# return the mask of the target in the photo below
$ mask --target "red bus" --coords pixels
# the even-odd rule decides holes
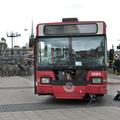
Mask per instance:
[[[106,29],[106,25],[104,21],[80,21],[79,22],[77,18],[65,18],[60,22],[46,23],[38,24],[36,28],[36,35],[34,47],[35,67],[34,76],[35,74],[34,80],[35,94],[42,95],[52,95],[57,99],[83,99],[87,96],[91,95],[98,96],[102,96],[106,94],[107,94],[107,48]]]

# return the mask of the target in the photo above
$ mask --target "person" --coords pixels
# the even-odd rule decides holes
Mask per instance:
[[[120,72],[120,59],[118,55],[117,54],[114,58],[113,69],[113,73],[115,73],[119,74]]]
[[[118,58],[117,61],[117,74],[120,74],[120,58]]]
[[[117,56],[115,56],[113,62],[113,73],[116,73],[117,67],[116,60],[117,62]]]

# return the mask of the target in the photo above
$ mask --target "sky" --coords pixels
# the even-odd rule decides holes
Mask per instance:
[[[120,44],[120,28],[119,30],[120,24],[120,13],[119,15],[120,8],[120,4],[119,0],[0,0],[0,40],[3,36],[6,40],[9,48],[10,46],[11,48],[11,38],[6,36],[6,33],[10,34],[12,32],[21,34],[21,36],[19,37],[14,38],[14,45],[24,46],[25,44],[29,42],[29,37],[31,32],[31,28],[32,22],[33,20],[34,32],[34,36],[36,31],[36,26],[38,23],[55,22],[59,22],[63,19],[61,18],[72,17],[76,17],[81,21],[105,21],[107,25],[107,37],[108,49],[111,49],[113,44],[115,49],[118,44]]]

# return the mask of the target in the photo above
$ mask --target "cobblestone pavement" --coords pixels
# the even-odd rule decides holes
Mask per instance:
[[[56,100],[51,96],[38,96],[34,94],[34,90],[33,85],[34,85],[33,81],[33,77],[34,76],[25,78],[21,77],[16,76],[12,77],[1,77],[0,80],[0,120],[50,120],[74,120],[72,119],[79,120],[118,120],[120,116],[120,102],[114,101],[113,102],[113,98],[116,94],[116,91],[120,89],[120,85],[119,84],[111,84],[108,86],[108,94],[101,99],[98,99],[97,103],[89,105],[85,102],[77,100]],[[119,79],[115,79],[112,75],[109,75],[109,81],[114,81],[113,83],[115,82],[115,80],[119,82]]]

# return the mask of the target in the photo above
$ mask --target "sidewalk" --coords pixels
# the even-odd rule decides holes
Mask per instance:
[[[33,76],[22,77],[16,76],[12,76],[14,77],[0,77],[0,120],[97,120],[102,118],[104,120],[117,120],[120,116],[120,107],[118,102],[117,107],[115,103],[116,102],[110,101],[115,93],[117,88],[120,88],[113,85],[113,86],[108,88],[109,92],[107,96],[106,96],[101,103],[97,103],[101,105],[93,105],[87,106],[84,104],[79,103],[74,101],[74,102],[58,102],[54,100],[49,96],[37,96],[34,94],[33,85]],[[108,82],[111,83],[120,83],[120,75],[115,75],[111,73],[109,73],[108,78]]]
[[[108,84],[120,84],[120,75],[113,74],[112,71],[113,70],[108,70]]]

